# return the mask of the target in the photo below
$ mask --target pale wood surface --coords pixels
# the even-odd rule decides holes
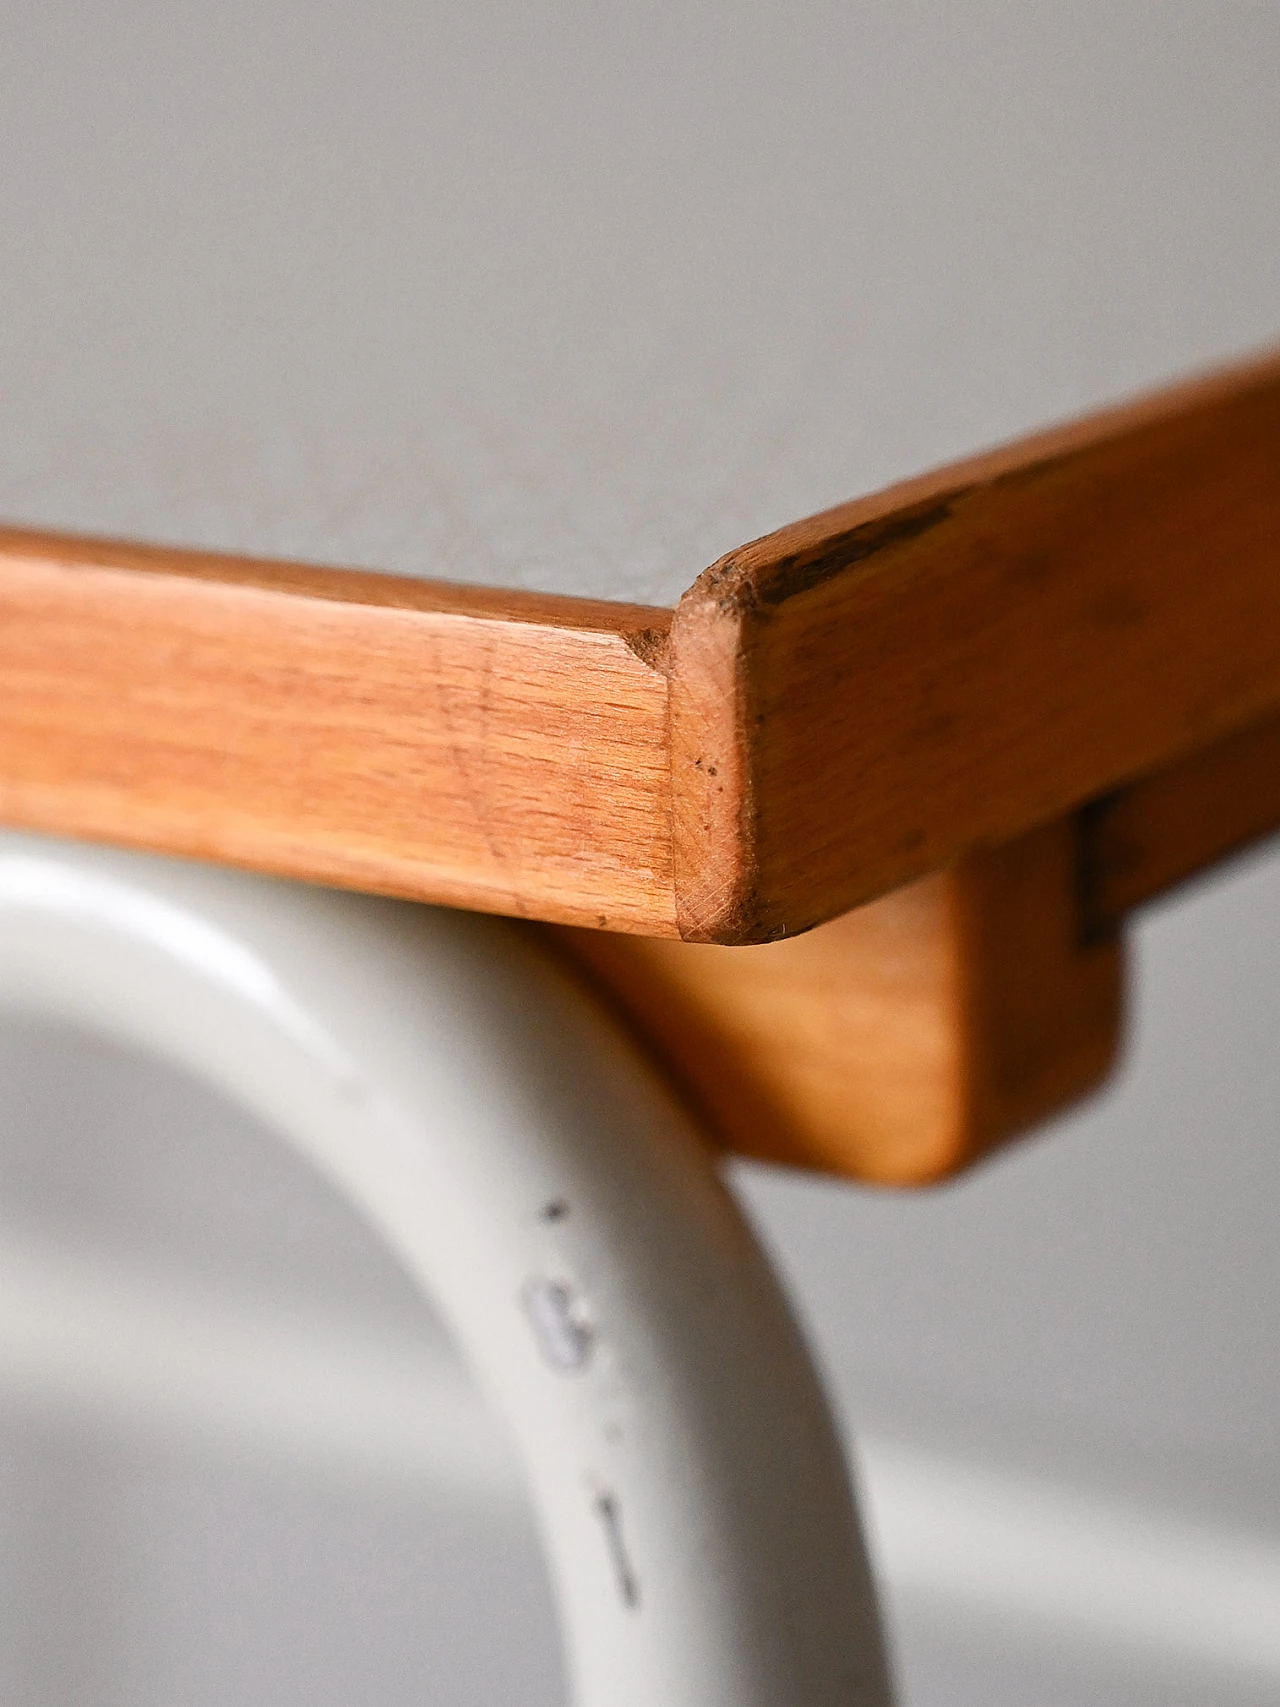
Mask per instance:
[[[483,909],[658,932],[673,931],[666,726],[666,678],[642,656],[664,630],[667,612],[518,595],[476,596],[390,578],[148,553],[115,546],[0,533],[0,819],[11,824],[153,848],[353,887]]]

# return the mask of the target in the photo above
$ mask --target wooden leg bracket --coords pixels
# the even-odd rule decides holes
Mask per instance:
[[[558,933],[645,1034],[724,1144],[737,1151],[885,1184],[915,1185],[945,1177],[1100,1082],[1115,1058],[1121,1018],[1121,956],[1118,938],[1086,942],[1080,930],[1075,825],[1057,823],[911,884],[804,935],[774,944],[735,948],[569,930]]]
[[[1074,814],[913,883],[794,939],[740,949],[551,927],[559,944],[608,992],[673,1073],[718,1139],[736,1151],[881,1184],[911,1186],[945,1178],[1056,1113],[1103,1082],[1117,1059],[1123,1028],[1123,920],[1134,908],[1280,826],[1280,722],[1272,721],[1115,792]]]

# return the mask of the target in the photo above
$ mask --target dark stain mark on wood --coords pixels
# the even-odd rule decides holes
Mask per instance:
[[[939,499],[855,526],[806,551],[781,556],[755,584],[755,595],[760,606],[775,606],[808,591],[854,565],[864,561],[893,546],[919,537],[949,519],[962,492],[958,491]]]
[[[656,627],[645,627],[623,633],[622,638],[631,651],[648,667],[669,676],[671,672],[670,643],[669,629]]]

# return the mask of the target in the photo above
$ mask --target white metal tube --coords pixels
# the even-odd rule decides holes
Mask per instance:
[[[263,1117],[339,1184],[429,1294],[506,1424],[528,1475],[561,1611],[569,1676],[580,1707],[883,1707],[889,1698],[874,1600],[841,1449],[812,1366],[774,1276],[683,1113],[611,1021],[512,924],[294,885],[214,868],[0,834],[0,1004],[93,1027],[178,1061]]]

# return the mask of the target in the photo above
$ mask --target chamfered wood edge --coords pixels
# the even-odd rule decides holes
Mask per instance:
[[[995,846],[1280,708],[1280,353],[1275,352],[990,452],[789,526],[734,551],[704,572],[678,605],[670,639],[674,862],[680,935],[691,941],[752,944],[802,931],[983,846]],[[1150,704],[1111,730],[1078,715],[1090,695],[1133,703],[1146,692]],[[1234,597],[1211,657],[1201,619],[1215,573]],[[1198,648],[1198,675],[1180,679],[1179,640]],[[1135,537],[1152,522],[1151,561],[1144,564]],[[957,603],[972,589],[971,605],[957,634]],[[1015,726],[1035,726],[1035,741],[1008,738]]]
[[[266,558],[0,524],[0,560],[28,561],[62,569],[108,569],[195,581],[223,588],[251,588],[274,594],[291,594],[339,604],[465,617],[486,621],[528,623],[547,628],[620,635],[655,667],[663,668],[672,612],[666,607],[494,587],[284,559]]]

